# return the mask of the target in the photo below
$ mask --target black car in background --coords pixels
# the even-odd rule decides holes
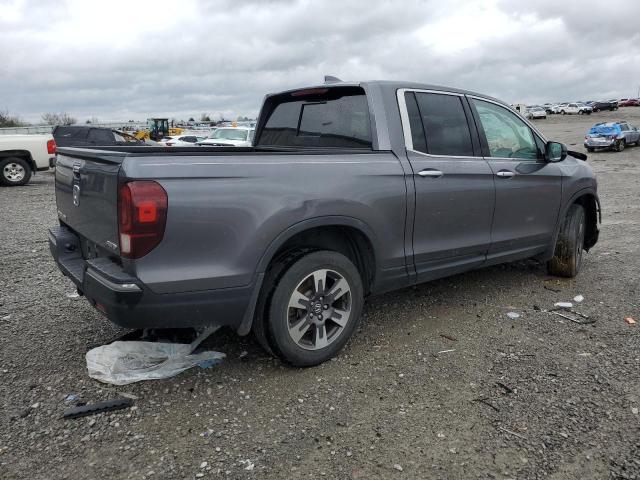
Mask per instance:
[[[592,108],[594,112],[602,111],[604,110],[613,111],[618,109],[618,102],[614,100],[608,101],[596,101],[589,104]]]
[[[53,128],[52,134],[56,143],[57,147],[80,147],[129,145],[142,144],[145,143],[127,133],[114,130],[110,128],[79,125],[59,125]]]

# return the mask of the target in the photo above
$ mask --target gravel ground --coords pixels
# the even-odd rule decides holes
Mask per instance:
[[[103,478],[449,478],[640,479],[640,326],[628,326],[623,319],[629,315],[639,320],[640,148],[629,148],[621,153],[603,152],[590,155],[589,161],[598,174],[604,217],[599,244],[587,256],[577,279],[551,279],[542,267],[530,261],[484,269],[374,298],[367,303],[361,329],[339,357],[321,366],[304,370],[285,367],[267,356],[250,338],[239,338],[230,332],[217,333],[206,344],[229,355],[224,362],[209,369],[194,368],[172,379],[117,387],[105,386],[87,377],[84,352],[125,332],[107,322],[82,299],[67,298],[73,285],[59,273],[48,253],[46,228],[56,222],[52,174],[38,174],[27,188],[0,188],[0,442],[0,479]],[[640,126],[640,107],[583,117],[554,117],[536,122],[547,136],[582,148],[582,135],[597,119],[625,117]],[[73,420],[60,419],[70,393],[86,403],[110,399],[124,393],[136,397],[134,408]],[[577,308],[597,321],[591,325],[579,325],[543,311],[580,293],[585,299]],[[505,315],[512,310],[522,315],[514,320]]]

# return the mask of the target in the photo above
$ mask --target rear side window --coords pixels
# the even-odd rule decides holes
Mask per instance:
[[[413,101],[407,101],[407,107],[410,119],[414,148],[419,151],[424,151],[432,155],[455,156],[474,156],[471,137],[467,119],[460,96],[431,93],[415,92],[415,98],[416,107]],[[413,130],[420,129],[418,118],[421,122],[426,139],[426,143],[417,137]]]
[[[335,87],[333,88],[321,88],[284,94],[270,99],[271,109],[264,127],[258,140],[257,146],[291,146],[317,148],[372,148],[372,139],[368,103],[363,89],[358,87]]]

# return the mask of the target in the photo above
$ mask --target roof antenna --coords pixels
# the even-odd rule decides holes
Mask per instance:
[[[324,83],[336,83],[343,82],[342,80],[334,76],[329,75],[325,75],[324,78]]]

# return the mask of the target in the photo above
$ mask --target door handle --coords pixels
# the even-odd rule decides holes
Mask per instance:
[[[496,173],[497,176],[503,178],[511,178],[515,176],[516,175],[514,172],[506,170],[501,170]]]
[[[419,172],[418,175],[422,177],[439,178],[443,176],[443,172],[438,170],[430,169],[426,169]]]

